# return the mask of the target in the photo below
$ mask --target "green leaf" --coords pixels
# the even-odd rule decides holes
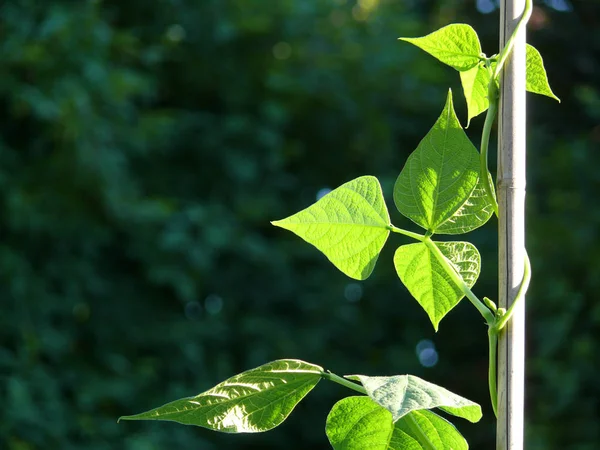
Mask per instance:
[[[463,234],[471,231],[485,224],[491,217],[494,213],[494,205],[489,201],[482,178],[478,176],[478,181],[476,187],[467,200],[447,221],[443,223],[436,229],[436,233],[441,234]],[[493,186],[493,179],[488,172],[489,181]]]
[[[336,267],[351,278],[365,280],[372,272],[380,252],[389,235],[390,221],[380,185],[377,179],[371,176],[363,176],[346,183],[326,195],[314,204],[304,210],[285,219],[272,222],[273,225],[288,229],[323,252]]]
[[[440,29],[424,37],[412,38],[399,38],[402,40],[411,43],[425,51],[444,63],[460,71],[468,70],[477,65],[481,59],[482,53],[480,42],[477,34],[471,26],[464,24],[451,24]]]
[[[526,68],[527,72],[526,79],[526,87],[527,91],[547,96],[555,99],[560,102],[560,100],[551,90],[548,80],[542,57],[538,50],[528,44],[526,46]]]
[[[417,440],[421,439],[422,433],[426,435],[430,443],[438,450],[468,450],[469,447],[467,442],[457,429],[450,422],[436,414],[427,410],[420,410],[411,412],[395,423],[394,434],[399,437],[407,437],[412,440]],[[412,448],[403,442],[392,439],[391,444],[391,448],[399,449]],[[427,446],[419,444],[418,449],[432,449],[431,445]],[[417,426],[420,430],[416,430]]]
[[[394,186],[394,200],[399,212],[433,234],[444,222],[449,220],[466,202],[477,185],[479,176],[479,154],[462,129],[453,108],[451,90],[449,92],[445,108],[435,124],[408,159]]]
[[[478,65],[466,71],[461,71],[460,76],[464,94],[466,100],[468,113],[467,129],[470,123],[470,120],[487,110],[489,106],[488,93],[488,87],[492,76],[489,70],[486,68],[484,63],[479,63]]]
[[[326,434],[333,448],[337,450],[390,449],[389,445],[394,426],[391,413],[366,396],[351,396],[338,401],[333,407],[327,418],[326,427]],[[407,449],[421,449],[417,445]]]
[[[332,446],[336,450],[430,450],[432,443],[438,450],[467,450],[468,446],[465,440],[452,424],[434,413],[429,411],[412,411],[394,423],[390,412],[366,396],[346,397],[335,404],[327,418],[326,433]],[[426,438],[429,444],[423,442]]]
[[[350,375],[345,378],[361,382],[370,398],[392,413],[392,421],[397,421],[412,411],[425,410],[437,408],[455,416],[463,418],[471,422],[478,422],[482,416],[481,408],[478,404],[451,392],[444,388],[412,375],[382,376],[371,377],[362,375]]]
[[[448,272],[448,268],[440,261],[427,245],[423,243],[416,243],[402,246],[397,249],[394,256],[394,264],[399,277],[403,283],[428,315],[436,331],[437,331],[441,320],[464,296],[462,289],[454,282]],[[476,281],[480,271],[480,256],[475,246],[467,242],[436,242],[435,244],[453,268],[461,277],[470,289]]]
[[[250,433],[267,431],[279,425],[286,419],[293,409],[314,387],[320,379],[323,371],[321,367],[298,360],[288,359],[274,361],[234,376],[199,395],[178,400],[140,414],[122,417],[118,420],[157,420],[174,421],[182,424],[199,426],[222,432],[233,433]]]

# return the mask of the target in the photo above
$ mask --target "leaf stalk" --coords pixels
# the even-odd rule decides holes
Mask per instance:
[[[335,374],[330,371],[326,371],[321,373],[322,378],[326,379],[330,381],[334,382],[346,387],[362,394],[367,395],[366,389],[361,385],[339,376]]]
[[[397,227],[391,224],[390,224],[388,229],[393,232],[396,233],[401,234],[419,241],[423,243],[426,238],[426,237],[427,236],[405,230]]]

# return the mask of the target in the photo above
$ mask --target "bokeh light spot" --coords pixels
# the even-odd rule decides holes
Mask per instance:
[[[174,24],[170,26],[169,26],[166,32],[166,36],[169,41],[176,43],[180,42],[185,38],[186,32],[184,28],[180,25],[178,24]]]
[[[360,301],[363,295],[363,289],[361,285],[357,283],[350,283],[345,286],[344,292],[344,296],[346,300],[353,303]]]
[[[200,303],[196,301],[191,301],[186,303],[184,310],[186,318],[193,321],[196,321],[200,319],[202,314],[202,307]]]
[[[490,0],[477,0],[476,2],[476,6],[479,12],[483,13],[484,14],[488,14],[492,12],[496,9],[496,5]]]
[[[284,60],[288,59],[291,55],[292,51],[291,45],[289,43],[285,42],[281,41],[283,42],[279,42],[273,46],[273,54],[276,59],[280,60]]]
[[[317,193],[316,195],[316,199],[317,201],[319,200],[326,195],[331,192],[331,189],[326,187],[325,188],[321,188]]]
[[[207,312],[211,315],[216,315],[220,313],[223,307],[223,300],[219,295],[212,294],[205,298],[204,307]]]
[[[418,358],[421,365],[428,368],[435,366],[438,362],[439,358],[438,354],[435,348],[435,344],[429,339],[421,339],[417,344],[415,350]]]

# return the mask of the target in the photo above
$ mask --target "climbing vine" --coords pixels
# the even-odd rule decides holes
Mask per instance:
[[[476,307],[488,326],[490,399],[495,413],[497,409],[496,378],[497,337],[510,319],[513,307],[526,292],[530,279],[530,262],[526,256],[523,282],[516,299],[508,310],[499,308],[487,297],[479,298],[472,290],[480,273],[481,257],[476,247],[468,241],[436,241],[435,235],[462,235],[482,226],[498,211],[493,180],[488,170],[488,149],[492,126],[497,114],[502,69],[512,49],[515,34],[528,22],[532,6],[529,0],[515,32],[499,54],[488,57],[482,50],[477,33],[467,24],[451,24],[423,37],[400,39],[416,46],[458,71],[467,105],[467,127],[472,118],[487,111],[479,151],[467,137],[454,110],[453,94],[449,91],[440,116],[407,160],[393,187],[394,204],[400,213],[419,227],[419,233],[392,224],[379,181],[373,176],[364,176],[348,181],[303,210],[284,219],[271,222],[276,226],[291,231],[318,249],[344,274],[354,279],[363,280],[370,276],[391,232],[399,234],[413,241],[397,248],[393,261],[398,277],[427,314],[436,332],[444,317],[465,297]],[[360,394],[344,398],[335,404],[327,418],[326,433],[333,449],[468,449],[468,444],[456,427],[438,413],[477,422],[483,416],[479,405],[443,388],[412,375],[377,377],[358,375],[339,376],[317,365],[294,359],[272,361],[232,377],[201,394],[178,400],[137,415],[125,416],[121,420],[167,420],[229,433],[263,432],[280,425],[298,404],[322,379],[338,383]],[[541,55],[533,46],[526,45],[526,89],[558,100],[549,86]]]

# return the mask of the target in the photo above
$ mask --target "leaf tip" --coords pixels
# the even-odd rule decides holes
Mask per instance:
[[[439,325],[445,314],[442,315],[442,317],[435,317],[438,315],[434,312],[427,312],[435,332],[436,334],[439,330]]]
[[[451,88],[448,89],[447,100],[447,105],[451,106],[453,105],[453,101],[452,90]]]

